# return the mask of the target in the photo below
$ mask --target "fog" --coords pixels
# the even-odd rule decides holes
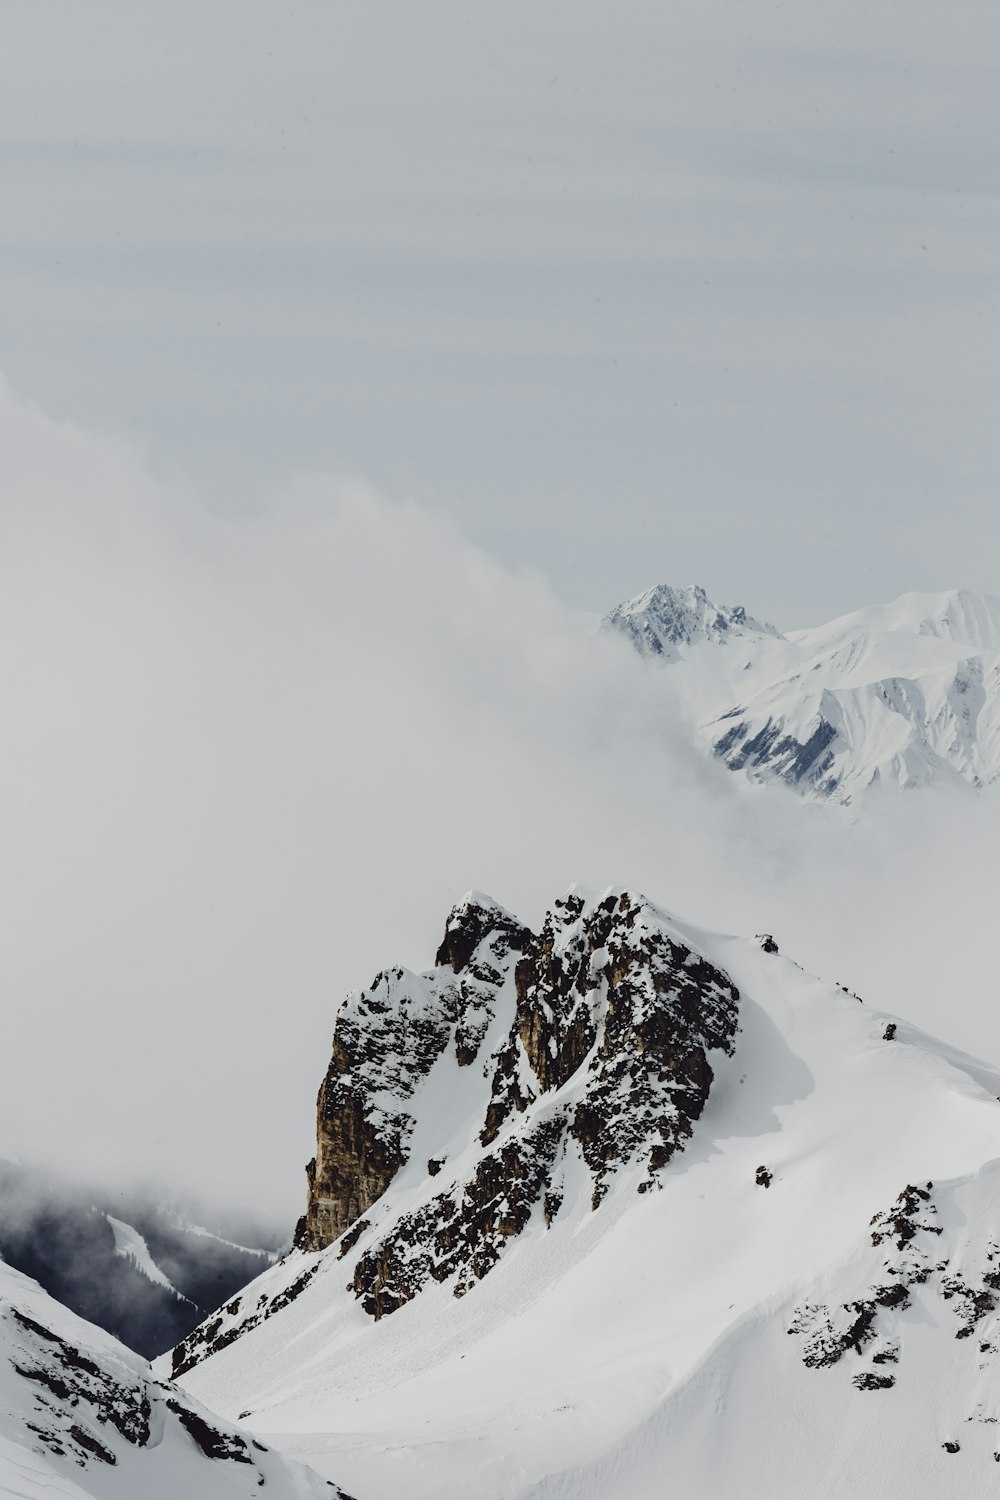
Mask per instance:
[[[41,1161],[84,1179],[118,1183],[152,1177],[225,1204],[293,1219],[300,1210],[316,1090],[325,1069],[337,1000],[386,964],[429,965],[451,903],[475,885],[532,921],[571,883],[631,885],[687,918],[730,931],[774,931],[786,953],[965,1048],[1000,1057],[1000,1028],[991,980],[997,803],[988,796],[897,795],[870,802],[862,818],[806,804],[781,789],[755,790],[693,751],[664,674],[563,606],[542,576],[501,568],[442,519],[344,476],[298,476],[250,515],[152,480],[139,450],[50,419],[6,388],[0,394],[0,681],[0,892],[5,920],[0,959],[0,1154]],[[672,577],[664,554],[634,586]]]

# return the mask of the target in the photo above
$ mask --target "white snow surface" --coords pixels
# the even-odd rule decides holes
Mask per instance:
[[[132,1226],[110,1215],[105,1215],[114,1235],[116,1255],[130,1261],[147,1279],[169,1291],[179,1300],[195,1305],[175,1288],[173,1284],[154,1261],[144,1237]]]
[[[339,1243],[315,1256],[296,1252],[256,1280],[242,1297],[244,1306],[264,1305],[313,1267],[313,1277],[295,1299],[185,1375],[181,1383],[199,1399],[336,1480],[360,1500],[635,1500],[669,1494],[688,1500],[798,1500],[811,1493],[838,1500],[993,1496],[1000,1481],[1000,1322],[984,1279],[1000,1247],[1000,1074],[897,1020],[872,1011],[854,996],[749,941],[700,930],[659,913],[668,931],[730,975],[742,994],[735,1056],[712,1053],[715,1082],[690,1144],[661,1172],[662,1190],[636,1194],[637,1173],[623,1167],[596,1211],[584,1163],[571,1157],[563,1179],[564,1202],[548,1229],[539,1213],[488,1275],[460,1299],[449,1282],[430,1285],[402,1308],[374,1323],[348,1287],[371,1230],[346,1254]],[[411,1160],[369,1215],[377,1228],[432,1197],[449,1178],[426,1178],[426,1158],[444,1158],[453,1180],[478,1148],[474,1137],[488,1085],[482,1066],[509,1026],[514,995],[508,992],[474,1065],[462,1070],[445,1054],[410,1104],[418,1117]],[[832,1326],[842,1326],[848,1306],[918,1262],[927,1258],[927,1278],[908,1286],[909,1305],[878,1307],[876,1336],[825,1369],[805,1367],[805,1336],[788,1332],[803,1308],[829,1310]],[[928,1224],[904,1250],[872,1243],[872,1218],[888,1212],[911,1183],[928,1192]],[[969,1298],[946,1289],[951,1284],[980,1288],[984,1298],[971,1336],[956,1337]],[[857,1389],[854,1376],[892,1374],[891,1389]],[[761,1165],[774,1175],[769,1188],[756,1183]]]
[[[780,779],[809,794],[849,801],[870,785],[885,784],[906,788],[936,784],[984,785],[1000,777],[1000,599],[959,590],[934,594],[910,593],[889,604],[858,611],[821,626],[782,635],[737,608],[714,606],[700,590],[673,590],[662,586],[619,606],[604,618],[604,628],[624,634],[641,654],[671,667],[670,680],[695,725],[700,743],[755,780]]]
[[[207,1458],[166,1403],[176,1397],[222,1434],[241,1436],[233,1424],[220,1420],[168,1384],[154,1380],[149,1365],[102,1330],[81,1319],[46,1294],[34,1281],[0,1261],[0,1495],[17,1500],[235,1500],[264,1493],[278,1500],[318,1500],[338,1494],[324,1479],[278,1454],[254,1448],[248,1434],[241,1434],[253,1463]],[[135,1446],[110,1423],[98,1416],[86,1393],[109,1384],[150,1399],[150,1434],[147,1446]],[[114,1464],[92,1457],[86,1448],[56,1454],[40,1435],[39,1428],[71,1446],[73,1426],[84,1431],[115,1458]],[[62,1396],[37,1376],[45,1365],[70,1387],[70,1394]],[[60,1348],[70,1350],[70,1364],[60,1362]]]

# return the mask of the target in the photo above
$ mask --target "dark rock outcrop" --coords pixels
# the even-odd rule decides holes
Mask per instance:
[[[317,1154],[307,1168],[307,1211],[296,1228],[295,1243],[299,1249],[318,1250],[333,1242],[381,1197],[406,1159],[414,1122],[409,1102],[441,1054],[451,1045],[459,1066],[468,1066],[476,1056],[493,1016],[497,993],[504,980],[510,954],[519,952],[530,935],[514,918],[486,898],[469,897],[451,912],[438,956],[438,969],[423,977],[397,967],[380,973],[367,991],[349,994],[336,1020],[331,1061],[317,1101]]]
[[[883,1255],[877,1276],[859,1297],[838,1307],[804,1302],[796,1310],[787,1332],[803,1337],[802,1361],[808,1368],[832,1367],[852,1350],[857,1356],[867,1353],[872,1344],[871,1365],[899,1364],[902,1344],[891,1336],[897,1314],[911,1308],[912,1297],[919,1287],[925,1296],[949,1305],[958,1320],[954,1338],[961,1340],[976,1338],[976,1357],[990,1356],[998,1351],[993,1337],[983,1338],[995,1325],[989,1321],[996,1312],[1000,1293],[1000,1245],[991,1236],[980,1251],[982,1259],[974,1272],[975,1261],[961,1269],[948,1258],[947,1248],[936,1244],[945,1233],[932,1198],[933,1184],[928,1182],[924,1188],[908,1183],[891,1206],[873,1216],[870,1224],[871,1245]],[[852,1382],[860,1390],[884,1389],[893,1383],[892,1377],[869,1370],[858,1374]],[[971,1251],[964,1243],[955,1247],[955,1253],[966,1261]],[[970,1416],[969,1420],[996,1420],[993,1414],[986,1418]],[[945,1259],[932,1258],[944,1248]]]
[[[765,725],[752,734],[742,708],[736,708],[722,718],[738,718],[714,743],[714,753],[732,769],[759,773],[764,769],[795,786],[806,786],[827,797],[837,792],[837,777],[830,775],[834,762],[832,746],[837,740],[837,729],[820,716],[812,731],[803,742],[784,730],[784,721],[768,719]]]
[[[577,1193],[582,1171],[596,1210],[616,1173],[627,1167],[633,1191],[657,1188],[662,1171],[690,1137],[714,1081],[710,1053],[733,1054],[740,996],[727,976],[679,936],[670,919],[639,897],[616,890],[590,901],[575,891],[553,904],[536,935],[486,897],[468,896],[449,916],[435,969],[418,975],[399,968],[382,972],[368,990],[349,994],[337,1016],[331,1063],[319,1095],[316,1159],[308,1167],[308,1205],[296,1235],[296,1249],[308,1255],[336,1244],[355,1295],[373,1319],[392,1314],[431,1283],[448,1283],[459,1298],[494,1269],[511,1243],[533,1222],[547,1231],[562,1214],[570,1172]],[[175,1376],[229,1344],[297,1297],[324,1263],[305,1258],[302,1271],[274,1293],[237,1297],[174,1350]],[[392,1184],[407,1162],[405,1208],[393,1199]]]
[[[477,1061],[493,1082],[478,1140],[485,1151],[471,1173],[380,1233],[374,1230],[355,1267],[353,1288],[373,1317],[392,1312],[428,1281],[454,1278],[458,1296],[495,1265],[506,1242],[524,1228],[537,1204],[550,1224],[562,1200],[557,1168],[571,1140],[591,1172],[595,1208],[603,1196],[609,1174],[628,1161],[638,1165],[643,1192],[690,1135],[713,1082],[709,1051],[732,1052],[737,1023],[738,993],[725,975],[666,931],[662,919],[640,898],[616,891],[593,903],[574,892],[554,904],[536,936],[486,898],[470,897],[450,914],[435,970],[420,977],[399,969],[380,974],[369,991],[350,996],[338,1017],[331,1065],[319,1096],[317,1157],[308,1169],[309,1198],[296,1240],[299,1249],[320,1250],[351,1229],[383,1195],[407,1157],[420,1087],[445,1051],[463,1068]],[[514,1013],[506,1035],[483,1065],[480,1050],[505,996]],[[438,1175],[447,1163],[436,1157],[427,1167]],[[545,1103],[561,1091],[567,1096],[558,1108]]]

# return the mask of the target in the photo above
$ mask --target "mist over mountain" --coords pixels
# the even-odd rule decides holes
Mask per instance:
[[[1000,808],[953,775],[914,799],[885,784],[864,793],[863,816],[845,819],[833,799],[797,796],[779,776],[763,788],[728,770],[706,741],[693,732],[683,685],[719,669],[716,716],[742,700],[725,689],[736,641],[658,669],[623,640],[566,610],[539,576],[505,571],[431,514],[354,484],[313,479],[290,486],[258,514],[233,518],[153,476],[135,451],[50,417],[6,390],[1,396],[0,660],[8,703],[0,766],[9,793],[0,871],[9,935],[0,955],[0,985],[16,1022],[17,1048],[0,1048],[0,1153],[127,1189],[152,1177],[223,1207],[258,1203],[290,1233],[300,1210],[297,1167],[309,1155],[315,1059],[328,1045],[335,999],[385,962],[386,946],[415,968],[437,941],[440,917],[469,887],[497,891],[528,920],[540,920],[554,890],[617,879],[707,925],[741,933],[775,929],[784,951],[933,1031],[946,995],[949,1034],[968,1051],[1000,1057],[1000,1020],[983,976],[991,972],[991,883]]]
[[[207,1315],[275,1259],[285,1237],[258,1224],[223,1222],[208,1230],[184,1204],[170,1204],[161,1191],[124,1191],[85,1185],[0,1158],[0,1259],[39,1282],[52,1297],[148,1359],[170,1348]],[[227,1237],[227,1231],[257,1241],[248,1245]],[[200,1204],[200,1214],[212,1216],[211,1205]]]
[[[0,17],[0,143],[4,184],[0,407],[0,1500],[988,1500],[1000,1484],[1000,1013],[994,976],[1000,805],[1000,429],[997,424],[996,5],[623,0],[299,4],[9,0]]]
[[[813,1448],[758,1405],[760,1390],[779,1390],[808,1433],[832,1412],[855,1446],[826,1458],[870,1471],[880,1495],[900,1473],[916,1495],[962,1453],[968,1494],[987,1482],[994,1275],[990,1179],[997,1086],[989,1069],[923,1037],[943,1030],[964,1051],[1000,1056],[1000,1028],[991,990],[993,869],[1000,819],[991,779],[995,605],[969,593],[909,597],[811,630],[783,633],[746,608],[715,606],[706,591],[659,588],[617,610],[603,631],[564,608],[539,577],[508,574],[429,515],[354,486],[305,482],[264,514],[235,522],[190,504],[117,446],[57,424],[8,395],[0,404],[10,482],[0,557],[0,639],[9,711],[0,757],[10,794],[0,876],[10,923],[0,965],[18,1044],[0,1049],[0,1141],[79,1185],[4,1221],[2,1251],[72,1305],[144,1350],[175,1344],[154,1380],[174,1373],[227,1422],[247,1422],[361,1500],[383,1489],[389,1452],[413,1496],[457,1494],[474,1470],[485,1494],[585,1495],[622,1484],[641,1497],[671,1464],[696,1495],[735,1492],[737,1473],[677,1439],[712,1427],[705,1389],[734,1393],[733,1465],[750,1464],[780,1494],[769,1454],[786,1454],[798,1495],[810,1486]],[[234,1209],[276,1225],[297,1247],[256,1278],[246,1253],[276,1249],[219,1227]],[[210,1203],[212,1214],[177,1225],[134,1191],[151,1176]],[[19,1448],[44,1448],[20,1384],[11,1399]],[[334,998],[395,954],[402,960],[343,1009]],[[954,1230],[982,1206],[985,1239],[967,1242]],[[464,887],[502,891],[510,909],[460,896]],[[448,908],[455,910],[433,971],[424,970]],[[900,1399],[901,1421],[855,1404]],[[304,1205],[299,1174],[318,1124]],[[334,1035],[317,1123],[311,1105]]]

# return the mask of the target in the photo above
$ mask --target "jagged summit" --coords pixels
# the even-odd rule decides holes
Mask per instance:
[[[601,628],[623,633],[641,654],[658,658],[668,662],[678,659],[682,649],[704,642],[718,644],[747,636],[768,636],[779,638],[779,633],[774,627],[747,614],[744,606],[717,606],[710,600],[702,587],[695,585],[678,588],[660,583],[637,597],[617,606],[604,617]]]
[[[568,1178],[578,1190],[584,1179],[595,1210],[622,1173],[640,1195],[658,1184],[659,1172],[686,1143],[709,1095],[714,1070],[708,1056],[731,1053],[738,1017],[738,992],[726,976],[683,938],[668,916],[640,897],[616,887],[594,896],[574,887],[551,906],[536,934],[489,898],[471,893],[449,913],[435,968],[419,975],[398,967],[380,972],[368,989],[348,995],[337,1014],[332,1057],[317,1103],[317,1153],[307,1169],[308,1203],[295,1238],[300,1251],[316,1253],[339,1241],[352,1253],[352,1292],[367,1313],[380,1320],[435,1283],[446,1282],[461,1296],[492,1271],[538,1215],[549,1225],[561,1210]],[[171,1369],[180,1375],[272,1314],[273,1300],[247,1294],[178,1345]],[[295,1278],[296,1295],[317,1271],[308,1259]]]
[[[754,781],[781,781],[808,795],[848,802],[872,785],[909,788],[935,784],[980,787],[1000,777],[1000,600],[963,589],[933,594],[910,593],[889,604],[856,611],[824,625],[782,635],[739,611],[715,611],[699,590],[654,590],[613,610],[604,623],[625,633],[640,654],[670,666],[672,686],[685,704],[703,747]]]
[[[924,1500],[952,1492],[960,1452],[962,1493],[984,1500],[995,1489],[1000,1415],[1000,1199],[997,1181],[1000,1075],[803,972],[768,934],[744,941],[692,928],[628,889],[590,896],[575,890],[553,903],[537,931],[483,897],[464,900],[449,916],[436,966],[420,974],[390,968],[342,1003],[317,1114],[317,1152],[298,1249],[231,1301],[173,1352],[173,1371],[199,1399],[281,1442],[363,1499],[400,1491],[417,1500],[586,1500],[659,1498],[666,1473],[679,1494],[796,1500],[820,1487],[832,1500],[903,1493]]]
[[[739,996],[726,977],[679,938],[665,914],[621,888],[588,897],[576,886],[551,906],[537,935],[486,896],[469,895],[449,913],[435,968],[420,975],[398,967],[380,972],[367,990],[350,993],[337,1014],[331,1061],[317,1101],[317,1154],[307,1168],[308,1203],[295,1237],[299,1250],[319,1252],[348,1232],[365,1249],[354,1271],[354,1289],[364,1308],[379,1318],[415,1294],[426,1281],[456,1278],[456,1288],[488,1273],[541,1203],[548,1218],[557,1211],[562,1175],[570,1155],[590,1172],[593,1205],[598,1206],[618,1168],[628,1167],[642,1193],[686,1140],[706,1101],[713,1074],[708,1052],[732,1050]],[[405,1167],[441,1179],[440,1188],[414,1213],[398,1216],[384,1197]],[[174,1370],[179,1373],[211,1348],[208,1324],[175,1349]],[[456,1137],[438,1130],[439,1104],[464,1095],[468,1112]],[[497,1182],[513,1184],[499,1203]]]

